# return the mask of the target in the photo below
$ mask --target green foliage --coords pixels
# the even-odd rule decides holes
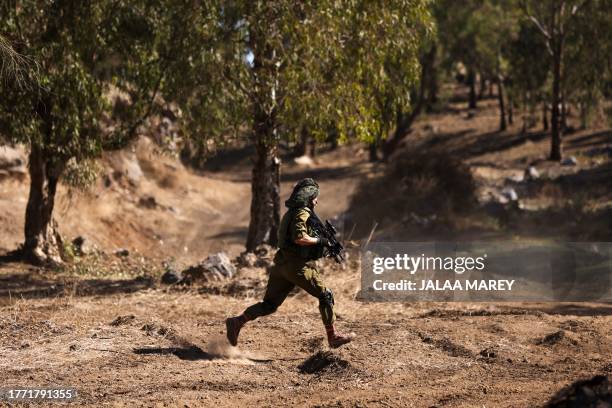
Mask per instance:
[[[17,86],[12,82],[3,82],[0,87],[3,97],[0,101],[0,130],[14,141],[40,146],[47,158],[65,162],[72,158],[78,161],[99,156],[102,150],[124,146],[136,133],[137,127],[151,110],[151,106],[160,87],[162,66],[159,54],[160,45],[167,39],[164,32],[159,33],[156,28],[160,21],[154,9],[161,10],[162,3],[144,1],[110,1],[82,2],[30,0],[13,0],[0,5],[0,33],[14,43],[17,51],[36,61],[37,70],[30,69],[25,73],[36,86],[25,88]],[[129,94],[131,103],[124,118],[113,116],[113,102],[108,96],[111,85]]]
[[[582,11],[575,16],[568,30],[566,44],[564,86],[567,99],[577,103],[584,109],[588,111],[597,106],[604,97],[603,93],[606,82],[612,81],[612,0],[595,0],[587,3]]]
[[[80,190],[85,190],[93,186],[102,169],[96,161],[89,159],[78,161],[73,158],[67,161],[66,167],[62,175],[62,181],[68,186]]]
[[[510,62],[510,70],[513,82],[513,88],[525,92],[539,92],[545,84],[550,71],[550,59],[547,54],[545,40],[533,23],[522,19],[519,23],[519,27],[517,35],[513,38],[508,47],[508,58]]]
[[[275,144],[281,138],[294,139],[303,126],[320,139],[325,138],[330,128],[337,128],[342,139],[352,135],[366,140],[381,132],[381,97],[403,105],[409,102],[408,86],[418,79],[418,48],[426,31],[432,29],[426,0],[400,0],[388,2],[356,1],[325,1],[314,3],[303,3],[286,0],[271,1],[229,1],[214,8],[217,23],[208,38],[211,49],[196,59],[195,69],[182,75],[184,82],[177,87],[182,100],[181,106],[194,125],[189,131],[191,136],[204,140],[216,134],[248,135],[263,114],[274,118],[274,130],[265,142]]]

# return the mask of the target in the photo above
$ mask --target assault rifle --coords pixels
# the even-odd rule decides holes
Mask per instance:
[[[318,237],[325,237],[329,242],[329,246],[327,246],[325,256],[332,257],[338,263],[344,262],[343,245],[336,239],[337,231],[335,227],[327,219],[323,225],[323,223],[313,211],[308,219],[311,224],[311,226],[316,233]]]

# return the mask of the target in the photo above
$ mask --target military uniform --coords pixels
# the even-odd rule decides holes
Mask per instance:
[[[324,285],[312,261],[323,256],[324,248],[330,243],[323,237],[317,237],[315,231],[309,226],[309,219],[313,213],[310,207],[319,192],[319,186],[312,178],[306,178],[296,184],[290,197],[285,203],[288,210],[282,218],[278,233],[279,249],[275,255],[274,264],[269,270],[270,274],[265,295],[263,301],[248,307],[241,315],[225,319],[228,342],[236,347],[241,328],[249,321],[275,312],[295,286],[302,288],[311,295],[319,299],[319,309],[326,330],[329,346],[335,348],[352,341],[354,335],[345,336],[337,332],[334,327],[335,316],[333,310],[334,300],[332,291]],[[317,244],[311,245],[299,245],[294,242],[306,235],[317,239]]]
[[[263,301],[251,306],[244,313],[251,319],[271,314],[280,306],[294,287],[298,286],[311,295],[319,299],[319,308],[324,325],[328,326],[333,324],[335,320],[333,309],[333,298],[331,290],[324,285],[312,261],[322,256],[322,246],[316,245],[302,246],[295,244],[295,240],[302,238],[306,234],[312,237],[317,236],[307,223],[312,211],[307,207],[289,209],[283,217],[280,225],[278,241],[280,248],[275,255],[274,264],[270,269],[270,275]]]

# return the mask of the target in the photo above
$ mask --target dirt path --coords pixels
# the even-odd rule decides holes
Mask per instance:
[[[230,348],[223,337],[223,320],[227,314],[238,312],[255,299],[158,290],[118,296],[20,301],[2,310],[0,344],[0,371],[4,387],[31,385],[60,385],[77,387],[80,405],[114,406],[119,405],[219,406],[223,407],[296,405],[317,406],[371,406],[528,407],[541,405],[563,386],[582,376],[589,377],[596,373],[610,373],[612,357],[611,309],[609,305],[439,304],[365,304],[353,301],[358,275],[349,271],[325,277],[338,293],[339,327],[359,334],[356,342],[338,351],[327,352],[315,300],[302,293],[290,297],[277,314],[249,324],[242,334],[239,348]]]

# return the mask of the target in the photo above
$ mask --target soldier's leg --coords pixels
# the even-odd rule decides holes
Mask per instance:
[[[334,302],[333,294],[331,290],[325,286],[317,270],[315,268],[305,265],[300,267],[297,271],[288,272],[287,279],[292,281],[292,283],[305,290],[305,291],[319,300],[319,309],[322,320],[325,326],[333,325],[335,321],[335,315],[333,310]]]
[[[243,313],[249,320],[253,320],[259,317],[265,316],[274,313],[283,302],[294,287],[294,284],[286,279],[277,271],[277,267],[272,267],[265,294],[262,301],[248,307]]]
[[[298,269],[297,273],[289,274],[286,278],[313,296],[317,297],[319,301],[319,308],[322,320],[325,326],[329,347],[336,348],[353,340],[355,334],[344,335],[337,332],[334,325],[335,319],[334,308],[334,299],[332,291],[325,286],[317,270],[309,266],[305,265]]]
[[[250,306],[239,316],[233,317],[226,319],[226,332],[228,340],[232,346],[236,346],[240,330],[247,322],[256,318],[274,313],[283,302],[295,285],[286,279],[279,271],[280,267],[275,264],[270,270],[270,274],[266,290],[263,301]]]

